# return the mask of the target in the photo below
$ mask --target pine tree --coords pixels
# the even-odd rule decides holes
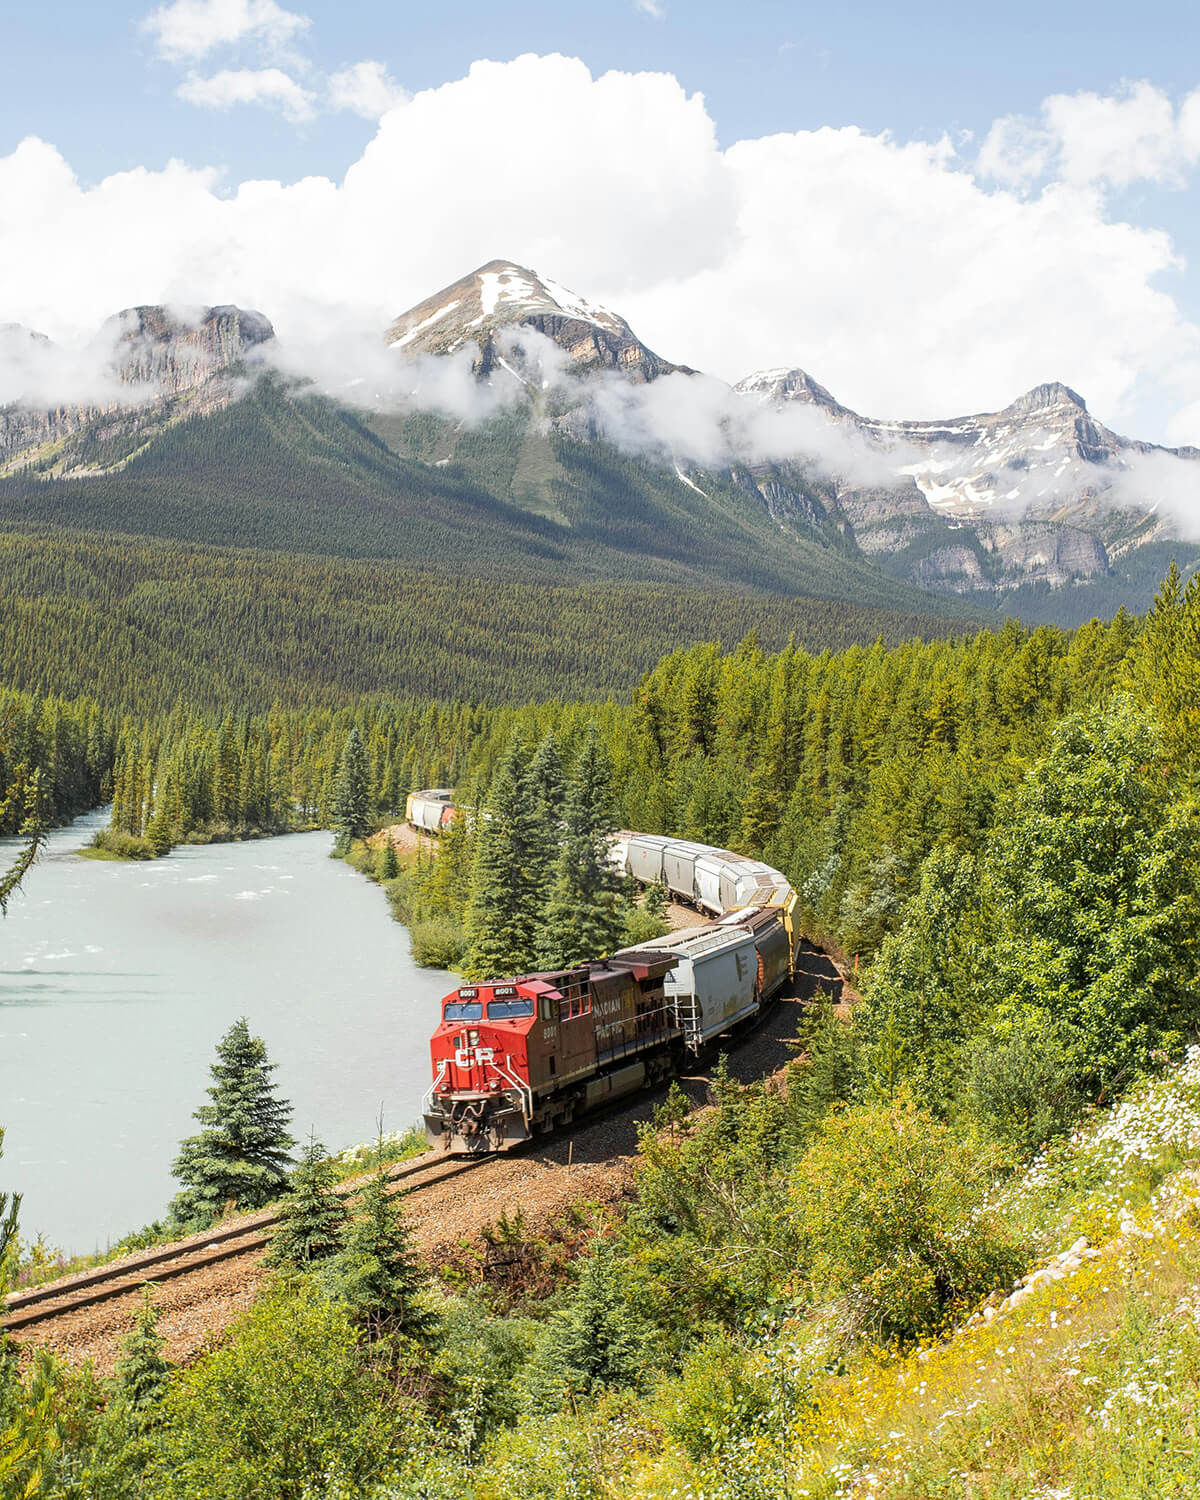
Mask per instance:
[[[609,845],[614,829],[609,762],[594,726],[585,739],[569,789],[564,820],[564,832],[551,899],[547,907],[539,939],[540,963],[552,968],[606,955],[619,945],[623,930],[619,877],[609,861]]]
[[[285,1187],[290,1150],[296,1144],[286,1129],[292,1112],[289,1102],[277,1098],[270,1076],[276,1066],[268,1062],[263,1040],[251,1037],[245,1016],[236,1021],[218,1045],[217,1058],[211,1069],[213,1083],[208,1092],[211,1103],[199,1107],[193,1116],[207,1129],[183,1141],[172,1171],[185,1188],[172,1202],[171,1213],[178,1222],[213,1222],[230,1202],[244,1209],[254,1209],[273,1199]]]
[[[538,1404],[557,1405],[563,1395],[587,1395],[606,1385],[622,1385],[634,1382],[645,1364],[647,1349],[646,1331],[626,1300],[623,1273],[612,1246],[598,1242],[584,1261],[570,1306],[555,1316],[542,1357],[540,1370],[535,1371],[531,1384]]]
[[[135,1412],[144,1414],[156,1406],[166,1392],[171,1366],[162,1353],[166,1340],[158,1330],[159,1311],[155,1305],[151,1285],[143,1288],[142,1302],[136,1315],[134,1328],[121,1343],[121,1356],[116,1363],[115,1372],[119,1388]]]
[[[427,1279],[417,1257],[398,1195],[388,1194],[387,1168],[382,1162],[362,1191],[358,1212],[344,1232],[341,1251],[324,1263],[318,1276],[331,1298],[342,1303],[372,1340],[391,1333],[417,1340],[429,1338],[436,1324],[435,1316],[420,1298]]]
[[[352,840],[363,837],[368,830],[370,801],[367,756],[358,730],[355,726],[350,731],[344,746],[335,777],[331,818],[333,828],[337,836],[337,848],[343,852],[348,849]]]
[[[397,878],[399,873],[399,865],[395,847],[390,838],[385,846],[379,866],[379,881],[384,882]]]
[[[463,969],[465,977],[481,979],[526,973],[535,960],[538,911],[536,886],[530,877],[530,858],[538,843],[537,823],[529,803],[520,742],[514,739],[492,782],[487,815],[480,820],[466,924],[470,947]]]
[[[274,1232],[267,1259],[276,1265],[305,1269],[336,1254],[340,1249],[347,1216],[344,1201],[334,1191],[336,1172],[322,1145],[311,1139],[291,1179],[292,1192],[280,1210],[278,1226]]]

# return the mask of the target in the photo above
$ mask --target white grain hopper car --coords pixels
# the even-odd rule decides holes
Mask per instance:
[[[766,864],[702,844],[623,830],[612,843],[612,864],[643,884],[663,883],[674,897],[718,916],[744,906],[785,903],[792,890],[785,876]]]
[[[791,942],[777,910],[752,909],[731,914],[720,923],[677,931],[616,954],[615,958],[658,955],[674,957],[676,964],[664,977],[666,1003],[675,1013],[687,1046],[694,1051],[757,1013],[763,1003],[791,976]]]
[[[438,832],[443,826],[444,815],[452,805],[453,789],[433,788],[409,794],[406,800],[405,819],[415,827],[430,832]]]

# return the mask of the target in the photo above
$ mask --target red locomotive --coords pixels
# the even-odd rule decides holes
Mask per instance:
[[[568,1122],[605,1102],[656,1084],[670,1075],[682,1050],[681,1031],[664,991],[664,977],[678,961],[669,953],[643,949],[562,971],[462,987],[444,998],[442,1020],[431,1041],[434,1083],[424,1102],[425,1125],[431,1142],[453,1153],[482,1153],[501,1149]]]

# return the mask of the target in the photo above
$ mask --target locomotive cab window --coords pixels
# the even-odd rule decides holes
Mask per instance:
[[[534,1013],[534,1003],[532,999],[519,997],[513,999],[493,1000],[488,1003],[487,1012],[488,1020],[515,1019],[532,1017]]]
[[[483,1006],[481,1001],[466,1002],[456,1001],[446,1003],[444,1011],[444,1020],[467,1021],[481,1020],[483,1016]]]
[[[544,1022],[551,1022],[555,1020],[554,1004],[551,996],[543,995],[540,1000],[540,1019]]]

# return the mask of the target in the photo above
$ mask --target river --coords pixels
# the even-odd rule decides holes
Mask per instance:
[[[414,965],[406,928],[392,921],[382,891],[329,855],[329,833],[299,834],[251,842],[180,848],[158,862],[97,862],[77,855],[107,816],[96,812],[55,833],[0,924],[0,1125],[6,1130],[0,1189],[22,1191],[22,1237],[40,1233],[72,1254],[93,1251],[162,1215],[177,1186],[169,1173],[180,1139],[197,1129],[191,1112],[204,1101],[216,1042],[241,1014],[266,1043],[280,1093],[295,1105],[293,1133],[303,1141],[311,1130],[330,1150],[375,1137],[380,1110],[386,1131],[415,1124],[429,1075],[428,1041],[449,976]]]

